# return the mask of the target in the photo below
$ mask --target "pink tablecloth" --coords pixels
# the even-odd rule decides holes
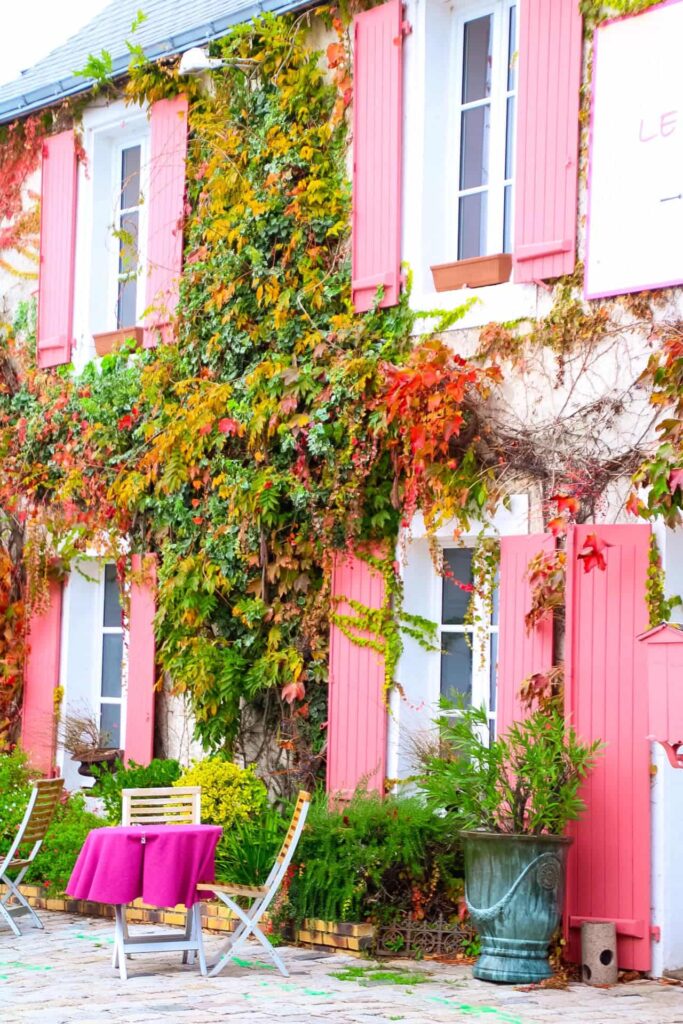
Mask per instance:
[[[196,889],[197,883],[215,881],[214,854],[222,829],[217,825],[160,825],[98,828],[89,833],[74,868],[66,890],[73,898],[116,904],[127,904],[140,897],[147,903],[163,908],[181,904],[190,907],[199,899]]]

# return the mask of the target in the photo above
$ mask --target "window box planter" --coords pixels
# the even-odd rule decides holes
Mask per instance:
[[[506,282],[510,279],[512,266],[512,254],[506,253],[468,259],[431,266],[434,285],[437,292],[450,291],[465,287],[483,287]]]
[[[114,331],[104,332],[93,335],[96,351],[98,356],[102,356],[117,351],[127,341],[134,340],[138,348],[142,345],[143,335],[143,327],[130,327],[128,328],[118,329]]]

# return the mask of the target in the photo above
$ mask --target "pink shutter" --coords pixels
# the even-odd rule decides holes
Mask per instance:
[[[499,636],[497,682],[496,730],[500,736],[515,721],[525,716],[519,700],[520,686],[525,679],[534,673],[547,671],[553,663],[553,623],[550,615],[541,620],[530,633],[526,630],[525,617],[531,606],[531,588],[526,577],[529,561],[540,553],[551,553],[555,547],[554,538],[548,534],[501,537],[501,548],[499,595]]]
[[[580,962],[580,922],[589,919],[614,920],[617,926],[619,967],[644,971],[650,969],[650,755],[648,731],[647,651],[636,639],[649,623],[646,596],[650,526],[638,525],[580,525],[570,531],[567,556],[566,695],[568,711],[579,736],[585,740],[600,739],[607,745],[582,791],[588,810],[571,829],[575,841],[570,852],[567,894],[570,957]],[[577,555],[592,532],[610,546],[605,549],[606,570],[595,568],[586,573]]]
[[[164,341],[170,339],[169,325],[177,304],[179,279],[182,267],[185,177],[187,142],[187,97],[182,95],[171,99],[162,100],[153,104],[150,115],[151,129],[151,150],[148,213],[147,278],[146,301],[150,311],[146,319],[144,341],[145,347],[152,347],[157,344],[159,333]]]
[[[156,664],[155,655],[154,617],[156,610],[156,578],[155,563],[152,556],[141,557],[137,554],[133,559],[133,571],[136,577],[131,587],[129,627],[127,698],[126,713],[125,758],[146,765],[153,757],[154,712]]]
[[[349,799],[360,784],[383,794],[386,766],[387,728],[387,709],[384,700],[384,658],[375,651],[353,644],[336,625],[332,625],[330,637],[327,778],[327,791]],[[332,595],[358,601],[367,607],[380,608],[384,597],[384,583],[381,575],[360,559],[339,556],[335,564],[332,579]],[[352,610],[344,601],[335,607],[340,614],[353,614]]]
[[[389,1],[357,15],[354,20],[353,180],[352,245],[352,294],[355,311],[362,312],[371,308],[378,286],[384,286],[381,307],[396,305],[400,289],[401,232],[402,99],[402,5],[400,0]]]
[[[37,352],[38,364],[42,369],[70,362],[73,342],[73,319],[78,168],[74,132],[70,130],[47,138],[43,146],[41,185],[40,261],[39,272],[37,338]]]
[[[579,112],[582,53],[582,21],[577,0],[522,0],[520,7],[519,96],[515,190],[514,260],[515,266],[514,279],[519,282],[531,282],[571,273],[575,264],[575,245],[578,215],[577,207],[579,130]]]
[[[48,776],[53,773],[56,744],[56,723],[54,695],[60,680],[61,624],[62,606],[62,584],[51,581],[47,608],[42,614],[33,616],[29,624],[29,650],[25,670],[22,716],[22,745],[34,767]]]

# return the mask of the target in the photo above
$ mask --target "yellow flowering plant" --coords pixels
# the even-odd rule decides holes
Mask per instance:
[[[201,786],[201,810],[203,822],[222,826],[227,829],[237,822],[246,821],[261,814],[267,803],[267,792],[264,782],[255,775],[255,766],[251,765],[244,769],[222,757],[211,757],[194,763],[182,773],[173,786]]]

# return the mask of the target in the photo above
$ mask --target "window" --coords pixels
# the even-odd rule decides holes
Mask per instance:
[[[457,220],[457,254],[459,260],[512,251],[512,206],[516,80],[517,19],[515,2],[506,1],[463,13],[456,19],[456,67],[457,113],[455,131],[458,143]]]
[[[141,144],[121,149],[120,160],[120,175],[118,225],[117,233],[119,245],[118,252],[116,318],[117,329],[135,326],[137,320],[138,260],[138,245],[140,221],[140,211],[142,203],[141,190]]]
[[[440,696],[451,701],[461,699],[470,704],[487,707],[491,724],[491,733],[495,733],[496,687],[496,671],[498,636],[498,591],[496,587],[492,596],[492,615],[483,628],[465,621],[472,594],[468,588],[473,584],[472,568],[473,548],[451,548],[444,550],[444,567],[447,571],[441,582],[440,639],[441,643]],[[475,618],[487,616],[486,601],[475,593]]]
[[[101,656],[99,696],[99,711],[100,731],[105,738],[106,747],[121,748],[123,636],[121,596],[115,564],[106,564],[104,568],[104,576],[101,588],[102,603],[101,626]]]
[[[140,325],[146,302],[145,287],[146,243],[148,223],[149,155],[149,126],[145,113],[131,113],[117,103],[110,108],[88,110],[84,115],[84,141],[88,162],[88,171],[79,194],[79,239],[77,251],[76,298],[75,323],[87,349],[91,338]]]

